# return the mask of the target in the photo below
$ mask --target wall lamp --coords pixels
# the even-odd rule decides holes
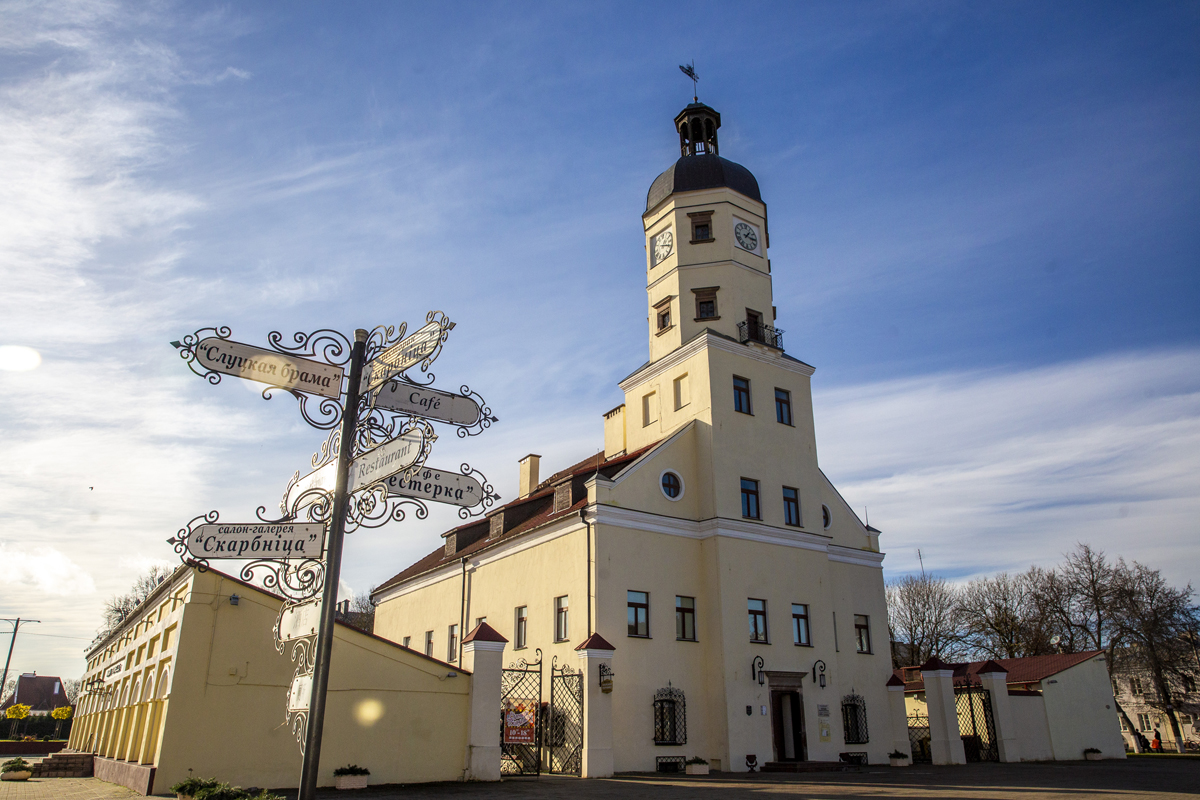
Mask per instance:
[[[240,599],[239,594],[231,594],[229,597],[229,601],[230,605],[238,606]]]
[[[756,680],[760,686],[765,685],[766,679],[764,671],[763,673],[764,662],[762,656],[756,656],[752,661],[752,680]]]
[[[820,688],[826,688],[826,678],[825,674],[826,666],[824,660],[817,660],[813,666],[813,680],[819,684]]]

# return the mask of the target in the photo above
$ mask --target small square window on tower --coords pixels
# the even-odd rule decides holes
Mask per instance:
[[[717,303],[717,292],[720,287],[705,287],[692,290],[695,296],[696,308],[695,321],[714,321],[719,319]]]
[[[671,303],[672,297],[668,296],[654,305],[654,314],[656,322],[656,331],[660,334],[666,331],[672,327],[671,310]]]
[[[688,214],[691,223],[692,231],[692,235],[691,244],[714,242],[712,222],[713,211],[704,211],[702,212],[694,212]]]

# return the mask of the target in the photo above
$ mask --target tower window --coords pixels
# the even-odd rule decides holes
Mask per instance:
[[[696,312],[695,321],[710,320],[719,320],[717,304],[717,292],[720,287],[706,287],[692,290],[695,296],[696,304]]]
[[[756,480],[741,478],[741,485],[742,516],[750,519],[761,519],[761,515],[759,503],[759,482]]]
[[[705,211],[703,212],[694,212],[688,214],[692,225],[692,244],[712,242],[714,239],[712,233],[712,211]]]
[[[735,411],[746,414],[752,414],[751,406],[750,387],[750,383],[748,379],[734,376],[733,380]]]
[[[801,527],[800,503],[798,490],[792,487],[784,487],[783,488],[784,521],[786,525]]]
[[[789,426],[793,425],[790,392],[777,388],[775,390],[775,402],[778,422]]]
[[[672,297],[668,296],[654,305],[656,324],[657,322],[657,332],[661,333],[667,330],[672,326],[671,315],[671,303]]]

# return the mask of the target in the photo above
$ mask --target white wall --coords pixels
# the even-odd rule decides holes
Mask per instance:
[[[1054,760],[1054,752],[1051,744],[1050,731],[1046,716],[1044,699],[1040,696],[1019,696],[1009,695],[1009,704],[1018,734],[1019,750],[1022,761],[1045,761]]]
[[[1103,656],[1099,656],[1041,681],[1041,685],[1055,760],[1081,760],[1083,749],[1091,747],[1099,749],[1105,758],[1125,758],[1125,748],[1113,699],[1111,684]]]

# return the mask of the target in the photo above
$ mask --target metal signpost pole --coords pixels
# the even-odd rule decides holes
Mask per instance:
[[[362,370],[368,331],[358,328],[355,335],[342,422],[341,438],[327,552],[321,612],[305,741],[301,782],[298,800],[315,800],[317,787],[326,697],[333,641],[337,597],[348,496],[348,474],[353,455]]]
[[[41,622],[37,620],[23,620],[20,618],[2,620],[14,623],[8,654],[3,672],[3,676],[0,680],[0,693],[2,693],[6,683],[16,637],[20,627],[23,623],[25,624]],[[0,695],[0,702],[3,702],[4,698]],[[14,703],[15,701],[15,690],[14,692]]]

